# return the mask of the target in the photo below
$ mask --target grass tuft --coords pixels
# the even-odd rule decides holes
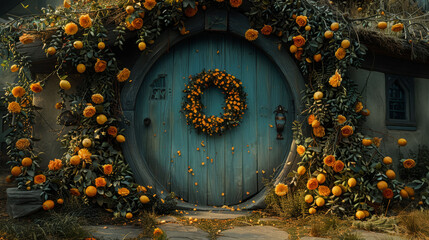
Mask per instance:
[[[402,214],[398,216],[399,220],[399,225],[407,234],[411,236],[412,239],[429,239],[429,210],[424,210],[426,211],[417,211],[407,212]]]

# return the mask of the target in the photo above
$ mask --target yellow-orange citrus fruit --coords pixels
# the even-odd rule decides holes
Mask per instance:
[[[305,28],[306,31],[310,31],[311,30],[311,26],[307,25]]]
[[[332,189],[332,191],[333,195],[337,196],[337,197],[341,195],[342,194],[342,190],[341,187],[337,186],[334,186]]]
[[[372,144],[372,140],[370,139],[362,139],[362,144],[365,146],[370,146]]]
[[[133,216],[133,214],[129,212],[127,214],[126,212],[126,217],[127,219],[131,219]]]
[[[350,48],[350,41],[346,39],[341,42],[341,47],[345,48],[346,50],[349,46]]]
[[[401,139],[398,139],[398,145],[401,146],[406,146],[407,144],[407,140],[403,138],[399,138]]]
[[[370,213],[370,212],[366,210],[362,211],[365,213],[365,218],[368,217],[369,217]]]
[[[139,197],[140,202],[144,204],[151,202],[150,201],[150,199],[145,195],[143,195]]]
[[[289,50],[290,50],[291,53],[296,53],[298,49],[295,45],[291,45]]]
[[[61,205],[64,203],[64,200],[60,198],[58,200],[57,198],[57,203]]]
[[[315,214],[316,213],[316,209],[314,208],[309,208],[309,214]]]
[[[17,166],[13,167],[11,170],[11,174],[16,177],[17,176],[19,176],[22,172],[21,168]]]
[[[365,214],[364,211],[359,210],[359,211],[356,212],[356,218],[360,220],[364,219],[365,218]]]
[[[393,164],[392,163],[393,161],[391,157],[387,156],[383,158],[383,163],[387,165]]]
[[[125,142],[125,137],[122,135],[117,135],[116,140],[117,142],[121,143]]]
[[[12,72],[16,72],[20,69],[19,68],[15,63],[14,65],[12,65],[10,69],[11,71]]]
[[[337,22],[333,22],[335,23],[332,23],[330,27],[332,31],[337,31],[339,28],[339,23]]]
[[[140,42],[138,45],[138,47],[140,51],[144,51],[146,48],[146,43],[144,42]]]
[[[314,100],[321,100],[322,99],[324,95],[323,96],[323,92],[319,91],[315,92],[313,96]]]
[[[47,50],[48,55],[54,55],[56,53],[56,49],[53,47],[49,47]]]
[[[401,189],[400,192],[400,196],[403,198],[409,198],[409,194],[408,193],[405,189]]]
[[[333,32],[328,30],[328,32],[327,30],[324,34],[324,37],[327,39],[331,39],[333,36]]]
[[[77,155],[75,155],[71,157],[70,160],[70,164],[75,166],[80,164],[80,157]]]
[[[314,199],[312,195],[309,194],[305,196],[305,202],[308,203],[312,203]]]
[[[83,64],[78,64],[76,68],[79,73],[82,73],[86,71],[86,66]]]
[[[97,190],[96,187],[92,186],[88,186],[85,191],[86,195],[89,197],[93,197],[97,194]]]
[[[352,188],[352,187],[356,186],[357,182],[355,178],[350,178],[348,181],[348,186]]]
[[[21,160],[23,161],[21,162],[22,166],[27,167],[31,166],[32,164],[32,159],[27,157]]]
[[[317,178],[316,178],[319,184],[323,184],[326,180],[326,178],[324,174],[318,174]]]
[[[358,7],[357,11],[360,12],[363,10],[362,7]]]
[[[133,6],[127,6],[126,9],[125,9],[128,14],[132,14],[135,10]]]
[[[388,187],[388,186],[387,182],[383,181],[379,181],[377,184],[377,188],[382,191],[383,190],[387,189]]]
[[[381,29],[386,29],[387,27],[387,23],[383,21],[381,23],[380,21],[377,25],[378,28]]]
[[[61,89],[68,90],[71,88],[71,85],[69,81],[65,80],[61,80],[59,84]]]
[[[88,138],[86,138],[82,140],[82,143],[83,147],[87,148],[91,147],[92,143],[92,141]]]
[[[55,204],[54,203],[52,200],[46,200],[43,204],[42,206],[44,210],[48,210],[53,209]]]
[[[73,43],[73,47],[76,49],[82,49],[83,47],[83,42],[81,41],[76,41]]]
[[[321,197],[318,197],[316,200],[316,205],[320,207],[324,206],[325,204],[325,199]]]
[[[405,185],[404,190],[407,191],[408,195],[411,197],[413,197],[415,194],[414,189],[410,187],[406,186]]]
[[[298,166],[297,173],[300,175],[304,175],[306,171],[306,168],[304,166],[300,166],[299,168]]]
[[[107,121],[107,117],[103,114],[101,114],[97,116],[96,120],[98,124],[102,125]]]
[[[316,62],[320,62],[321,58],[322,58],[321,54],[317,54],[313,56],[314,61]]]
[[[97,49],[103,50],[105,47],[105,43],[103,42],[99,42],[97,46],[99,48]]]
[[[5,180],[8,184],[9,183],[13,182],[14,178],[15,177],[11,175],[7,175],[9,176],[6,176]]]
[[[385,172],[387,173],[385,173],[388,178],[392,180],[396,178],[396,173],[392,170],[390,169]]]

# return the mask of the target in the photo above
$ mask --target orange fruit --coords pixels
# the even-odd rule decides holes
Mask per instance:
[[[383,163],[387,165],[393,164],[392,163],[393,161],[391,157],[387,156],[383,158]]]
[[[25,188],[27,189],[25,190],[31,190],[31,187],[29,186]]]
[[[321,54],[316,54],[315,56],[314,54],[313,60],[314,58],[315,62],[320,62],[320,61],[322,58]]]
[[[290,50],[291,53],[295,53],[299,50],[298,49],[295,45],[291,45],[289,50]]]
[[[20,69],[19,68],[15,63],[14,65],[12,65],[10,69],[11,71],[12,72],[16,72]]]
[[[314,100],[321,100],[323,97],[323,92],[319,91],[315,92],[313,96]]]
[[[324,174],[318,174],[317,178],[316,178],[319,184],[323,184],[326,180],[326,178]]]
[[[129,212],[130,213],[126,213],[126,217],[127,219],[131,219],[133,216],[133,214]]]
[[[346,48],[350,47],[350,41],[346,39],[341,42],[341,47],[343,47],[344,49],[348,49]]]
[[[332,23],[330,27],[332,31],[337,31],[339,28],[339,23],[337,22],[333,22],[335,23]]]
[[[64,200],[60,198],[58,200],[57,198],[57,203],[61,205],[64,203]]]
[[[103,42],[99,42],[97,46],[99,48],[97,49],[103,50],[105,47],[105,43]]]
[[[82,49],[83,47],[83,42],[81,41],[76,41],[73,43],[73,47],[76,49]]]
[[[107,117],[103,114],[101,114],[97,116],[96,120],[99,125],[103,125],[107,120]]]
[[[306,168],[304,166],[300,166],[299,168],[298,166],[297,173],[300,175],[304,175],[306,171]]]
[[[308,203],[312,203],[314,199],[312,195],[309,194],[305,196],[305,202]]]
[[[410,187],[406,186],[405,185],[404,190],[407,191],[408,195],[411,197],[413,197],[415,194],[414,189]]]
[[[310,31],[311,30],[311,26],[307,25],[305,28],[306,31]]]
[[[88,138],[86,138],[82,140],[82,143],[83,147],[87,148],[91,147],[92,143],[92,141]]]
[[[407,144],[407,140],[403,138],[399,138],[401,139],[397,139],[399,140],[397,141],[399,146],[406,146]]]
[[[358,7],[357,11],[360,12],[363,10],[362,7]]]
[[[68,90],[71,88],[71,85],[69,81],[65,80],[61,80],[59,84],[61,89]]]
[[[337,197],[341,195],[342,194],[342,190],[341,187],[337,186],[334,186],[331,191],[332,191],[333,195],[337,196]]]
[[[370,212],[366,210],[362,211],[365,213],[365,218],[368,217],[369,217],[370,213]]]
[[[333,38],[333,32],[328,30],[328,32],[327,30],[324,34],[324,36],[326,39],[330,39]]]
[[[47,50],[48,55],[54,55],[56,53],[56,49],[53,47],[49,47]]]
[[[309,208],[309,214],[315,214],[316,213],[316,209],[314,208]]]
[[[127,6],[126,9],[125,9],[128,14],[132,14],[135,10],[133,6]]]
[[[80,164],[80,157],[77,155],[75,155],[71,157],[70,160],[70,164],[75,166]]]
[[[121,143],[125,142],[125,137],[122,135],[117,135],[116,140],[117,142]]]
[[[139,50],[142,51],[146,49],[146,43],[144,42],[140,42],[138,45]]]
[[[356,212],[356,218],[360,220],[364,219],[365,217],[365,212],[360,210]]]
[[[86,66],[83,64],[78,64],[76,68],[79,73],[82,73],[86,71]]]
[[[11,183],[14,179],[14,176],[10,175],[6,176],[5,180],[7,183]]]
[[[370,114],[370,110],[368,109],[363,109],[361,112],[361,114],[365,116],[369,116]]]
[[[44,210],[48,210],[53,209],[55,204],[54,203],[52,200],[46,200],[43,204],[42,206]]]
[[[377,25],[378,28],[381,29],[386,29],[387,27],[387,23],[383,21],[381,23],[380,21]]]
[[[348,186],[352,188],[352,187],[356,186],[357,182],[355,178],[350,178],[348,181]]]
[[[388,178],[392,180],[396,178],[396,175],[394,171],[390,169],[385,172],[387,173],[385,173]]]
[[[17,176],[19,176],[22,172],[21,167],[16,166],[11,169],[11,174],[16,177]]]
[[[319,196],[316,200],[316,205],[319,207],[321,207],[325,205],[325,199],[320,197]]]
[[[388,186],[387,182],[383,181],[379,181],[377,184],[377,188],[382,191],[383,190],[388,188]]]
[[[372,144],[372,140],[370,139],[362,139],[362,144],[365,146],[370,146]]]
[[[400,196],[403,198],[409,198],[409,194],[408,193],[405,189],[401,189],[400,192]]]
[[[86,195],[89,197],[94,197],[97,193],[97,189],[93,186],[88,186],[85,191]]]
[[[143,195],[139,197],[140,202],[144,204],[151,202],[150,201],[150,199],[145,195]]]
[[[27,157],[21,160],[23,161],[21,162],[22,166],[27,167],[31,166],[32,164],[32,159]]]

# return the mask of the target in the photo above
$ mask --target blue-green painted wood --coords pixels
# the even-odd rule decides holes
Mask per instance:
[[[179,43],[155,63],[145,78],[138,93],[135,116],[138,142],[142,144],[141,151],[151,171],[160,183],[168,190],[173,192],[185,201],[199,205],[231,205],[239,203],[257,194],[263,187],[262,178],[272,176],[273,170],[283,163],[291,142],[290,120],[293,119],[292,111],[287,115],[289,122],[284,134],[285,140],[276,140],[276,133],[273,110],[280,104],[289,109],[292,105],[292,96],[283,75],[263,52],[244,40],[221,34],[205,34]],[[185,118],[180,111],[184,88],[189,75],[194,75],[205,69],[216,69],[224,70],[242,80],[248,96],[248,108],[241,125],[220,136],[209,136],[198,134],[191,126],[187,126]],[[223,95],[214,89],[205,92],[203,100],[206,104],[206,113],[219,114],[222,110],[220,105],[223,101]],[[160,74],[166,74],[165,82],[166,98],[159,100],[150,99],[153,88],[151,84]],[[146,117],[152,120],[150,126],[146,127],[142,122]],[[181,157],[177,152],[181,151]],[[189,172],[190,167],[193,171]]]

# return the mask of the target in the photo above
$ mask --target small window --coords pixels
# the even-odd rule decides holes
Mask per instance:
[[[393,75],[386,74],[386,124],[388,129],[399,130],[416,130],[415,112],[414,99],[414,81],[412,78],[408,77]]]

